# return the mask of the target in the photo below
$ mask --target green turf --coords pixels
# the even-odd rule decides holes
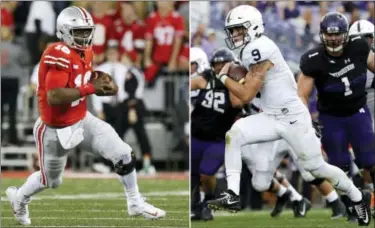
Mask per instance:
[[[57,189],[53,190],[49,189],[37,195],[37,196],[45,199],[36,199],[31,202],[29,207],[32,223],[31,227],[102,227],[152,227],[156,228],[189,227],[189,197],[187,193],[189,186],[188,181],[154,180],[139,180],[140,191],[146,196],[148,202],[167,211],[167,217],[161,220],[153,221],[145,220],[141,217],[135,218],[130,218],[127,214],[126,203],[123,196],[122,187],[118,181],[105,179],[101,180],[85,179],[64,179],[64,183]],[[1,201],[1,227],[23,227],[18,225],[14,218],[8,202]],[[1,179],[1,198],[5,196],[4,192],[7,186],[13,185],[20,186],[24,180],[10,179]],[[74,198],[80,196],[80,200]],[[61,199],[61,195],[66,198]],[[60,198],[56,199],[58,195]]]
[[[342,218],[337,220],[331,220],[330,217],[331,211],[324,209],[312,209],[305,218],[294,218],[292,211],[284,211],[280,217],[276,218],[271,218],[268,211],[259,211],[253,212],[247,211],[234,214],[220,212],[216,214],[214,220],[206,222],[200,221],[191,223],[191,228],[232,228],[230,227],[239,228],[351,228],[358,227],[357,223],[347,223],[346,219]],[[367,227],[373,228],[374,226],[373,222]]]

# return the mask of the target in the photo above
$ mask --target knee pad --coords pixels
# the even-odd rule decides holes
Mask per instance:
[[[264,192],[269,190],[273,179],[273,175],[271,174],[265,173],[263,174],[255,174],[252,179],[252,185],[255,190],[259,192]]]
[[[317,169],[326,163],[321,155],[310,158],[311,159],[306,160],[303,160],[299,159],[298,162],[299,167],[305,170],[310,172]]]
[[[114,166],[115,172],[119,175],[121,176],[126,175],[134,171],[134,170],[136,166],[136,159],[135,154],[132,150],[131,155],[131,161],[127,164],[123,164],[123,160],[121,160],[116,164]]]
[[[47,183],[48,187],[54,189],[58,187],[62,184],[62,177],[59,177],[59,178],[52,180],[48,180]]]
[[[309,182],[314,181],[315,177],[309,172],[305,170],[301,169],[303,170],[300,170],[301,175],[302,179],[306,182]]]
[[[311,185],[315,185],[317,187],[322,184],[322,183],[326,180],[321,178],[317,178],[311,181],[309,181],[310,186]]]

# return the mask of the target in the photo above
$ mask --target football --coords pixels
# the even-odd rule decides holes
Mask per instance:
[[[244,79],[247,73],[248,72],[246,68],[238,64],[234,63],[230,66],[228,73],[228,76],[234,80],[238,82],[243,83],[244,81]]]
[[[116,84],[113,80],[111,76],[108,74],[104,72],[100,71],[93,71],[93,75],[94,75],[91,79],[91,81],[93,81],[99,78],[104,78],[106,82],[107,82],[111,85],[112,89],[111,89],[112,91],[108,94],[96,94],[99,96],[104,96],[113,95],[117,93],[118,89],[118,88]]]
[[[108,74],[104,72],[100,71],[93,71],[93,76],[91,80],[95,80],[99,78],[103,77],[107,80],[105,81],[111,82],[113,81],[112,77]]]

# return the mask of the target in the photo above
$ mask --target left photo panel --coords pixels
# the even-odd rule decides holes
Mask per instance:
[[[1,227],[15,227],[20,224],[37,227],[189,227],[189,39],[189,1],[100,2],[88,1],[7,1],[1,3],[1,173]]]

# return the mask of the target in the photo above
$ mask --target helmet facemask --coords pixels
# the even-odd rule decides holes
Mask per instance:
[[[70,30],[70,35],[72,36],[73,40],[73,47],[80,50],[84,50],[90,47],[91,47],[93,39],[95,28],[94,26],[90,27],[77,28],[73,29]]]
[[[226,34],[227,32],[227,37],[225,41],[229,49],[231,50],[239,48],[243,46],[251,41],[251,37],[248,33],[248,29],[252,26],[250,22],[245,22],[245,23],[234,25],[229,26],[225,28]]]
[[[58,38],[62,39],[67,44],[73,48],[79,50],[86,50],[86,49],[91,47],[93,39],[95,28],[95,26],[84,26],[77,28],[70,28],[70,26],[64,26],[63,29],[65,31],[58,32]]]
[[[343,50],[343,48],[348,41],[348,33],[346,32],[339,33],[337,32],[321,32],[320,34],[320,38],[326,49],[330,52],[335,53],[339,52]]]

